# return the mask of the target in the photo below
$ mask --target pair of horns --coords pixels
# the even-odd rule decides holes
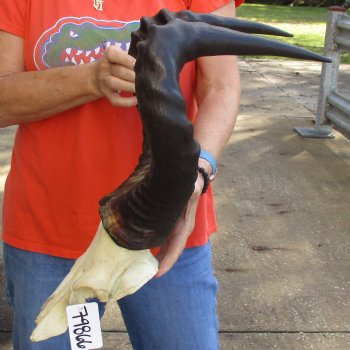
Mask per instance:
[[[267,25],[235,19],[203,14],[197,14],[187,11],[173,13],[163,9],[155,17],[142,17],[140,28],[132,36],[129,53],[136,58],[135,68],[136,78],[135,83],[139,109],[144,133],[143,151],[137,167],[127,180],[113,192],[100,200],[100,214],[104,227],[116,244],[131,250],[140,250],[162,245],[170,234],[178,219],[184,211],[194,190],[194,185],[198,175],[198,161],[200,146],[193,136],[193,124],[187,119],[185,102],[180,88],[179,75],[185,63],[201,56],[230,55],[271,55],[330,62],[329,59],[307,50],[301,48],[256,36],[250,33],[290,36],[290,34]]]
[[[130,54],[137,58],[136,44],[140,41],[147,40],[148,34],[152,27],[165,27],[170,25],[175,21],[180,20],[187,23],[190,31],[198,31],[195,47],[185,59],[187,62],[201,56],[226,55],[257,55],[280,56],[299,59],[312,60],[331,63],[329,58],[323,56],[302,48],[257,36],[249,34],[255,34],[272,35],[286,37],[293,37],[293,35],[280,29],[265,24],[234,18],[225,17],[208,14],[200,14],[189,11],[171,12],[164,8],[153,17],[142,17],[140,29],[132,34],[134,45],[131,49]]]

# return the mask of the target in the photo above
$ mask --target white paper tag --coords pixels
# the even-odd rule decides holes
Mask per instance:
[[[66,311],[67,315],[71,346],[71,350],[90,349],[97,349],[103,346],[101,329],[98,306],[96,302],[89,303],[67,306]]]

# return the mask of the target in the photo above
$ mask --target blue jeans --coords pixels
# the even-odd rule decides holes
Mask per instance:
[[[134,350],[215,350],[219,349],[218,340],[218,323],[216,315],[216,303],[217,281],[213,274],[211,262],[211,248],[209,244],[199,247],[186,249],[174,267],[165,275],[158,279],[153,279],[137,292],[118,301],[127,330]],[[48,298],[72,267],[74,260],[59,258],[41,254],[24,251],[4,244],[4,257],[6,281],[9,302],[14,311],[13,340],[13,350],[70,350],[69,338],[67,333],[38,343],[32,343],[29,339],[31,333],[35,326],[35,320],[44,301]],[[101,317],[104,310],[104,305],[100,304]]]

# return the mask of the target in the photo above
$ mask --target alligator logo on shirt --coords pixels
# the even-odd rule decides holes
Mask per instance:
[[[36,43],[34,51],[34,60],[36,67],[40,70],[54,67],[70,65],[77,65],[92,62],[100,58],[107,47],[111,45],[117,45],[124,50],[128,50],[130,43],[130,38],[131,32],[137,30],[139,26],[139,21],[129,22],[99,20],[89,17],[83,17],[79,18],[73,17],[67,17],[61,19],[52,27],[44,32]]]

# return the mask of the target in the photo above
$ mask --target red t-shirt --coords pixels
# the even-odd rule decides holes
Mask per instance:
[[[15,140],[10,172],[6,182],[3,205],[3,240],[9,244],[22,249],[68,258],[77,258],[87,249],[95,233],[99,222],[98,203],[99,199],[119,186],[130,174],[137,164],[142,144],[142,127],[137,108],[113,108],[106,98],[95,101],[41,121],[19,125]],[[73,0],[47,1],[41,0],[7,0],[0,3],[0,29],[24,38],[24,51],[25,67],[27,71],[47,69],[68,64],[83,64],[99,58],[106,43],[116,44],[127,51],[129,43],[129,31],[137,29],[139,17],[146,15],[152,16],[162,7],[177,11],[187,8],[199,12],[210,12],[224,5],[229,0],[156,0],[152,1],[136,0],[120,1],[104,0],[102,12],[93,7],[94,0],[79,1]],[[206,244],[209,235],[216,230],[216,218],[211,188],[206,195],[202,196],[198,208],[195,229],[188,241],[188,247]],[[181,84],[186,101],[188,117],[193,121],[196,113],[196,104],[194,100],[195,80],[195,61],[185,65],[181,78]]]

